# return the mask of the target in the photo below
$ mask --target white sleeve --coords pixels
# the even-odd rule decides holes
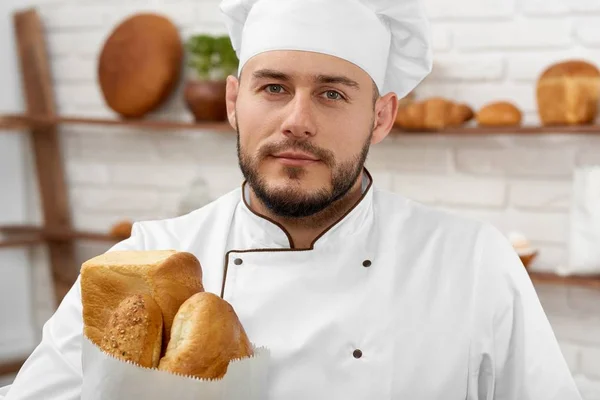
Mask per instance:
[[[481,261],[477,279],[476,296],[477,303],[474,321],[474,342],[472,350],[472,372],[470,376],[470,391],[469,399],[486,400],[582,400],[529,276],[516,253],[507,239],[495,227],[487,226],[482,236]]]
[[[82,380],[81,349],[82,333],[83,329],[81,296],[80,291],[80,282],[79,277],[66,295],[53,315],[45,324],[43,328],[41,341],[28,358],[18,373],[12,385],[0,388],[0,400],[36,400],[40,399],[51,400],[74,400],[79,399]],[[133,249],[139,249],[144,245],[137,224],[133,225],[131,237],[114,245],[107,251]]]

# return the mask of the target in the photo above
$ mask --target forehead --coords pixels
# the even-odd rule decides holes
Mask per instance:
[[[249,59],[244,66],[242,70],[242,76],[252,79],[254,72],[265,69],[278,71],[296,79],[310,78],[318,75],[345,76],[359,83],[361,88],[370,88],[371,78],[365,71],[356,65],[344,59],[330,55],[314,52],[290,50],[275,50],[261,53]]]

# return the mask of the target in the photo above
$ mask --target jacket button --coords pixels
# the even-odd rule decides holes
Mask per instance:
[[[243,260],[239,258],[237,258],[234,260],[234,264],[237,265],[241,265],[243,262]]]
[[[354,350],[353,354],[354,358],[358,359],[362,357],[362,351],[359,349],[355,349],[357,350]]]
[[[362,265],[365,267],[370,267],[372,263],[371,262],[370,260],[365,260]]]

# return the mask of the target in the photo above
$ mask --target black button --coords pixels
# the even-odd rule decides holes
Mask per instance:
[[[370,267],[372,263],[371,262],[370,260],[367,260],[363,261],[363,266],[366,267]]]
[[[358,359],[362,357],[362,351],[358,349],[354,350],[353,354],[354,358]]]
[[[237,265],[241,265],[243,263],[242,259],[238,258],[237,257],[234,261],[234,264]]]

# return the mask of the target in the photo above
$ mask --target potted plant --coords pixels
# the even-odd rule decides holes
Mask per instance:
[[[190,36],[185,45],[188,56],[188,63],[193,77],[186,82],[184,93],[187,106],[194,116],[196,121],[222,121],[227,118],[225,98],[226,76],[236,74],[239,62],[228,36],[215,36],[204,34]]]

